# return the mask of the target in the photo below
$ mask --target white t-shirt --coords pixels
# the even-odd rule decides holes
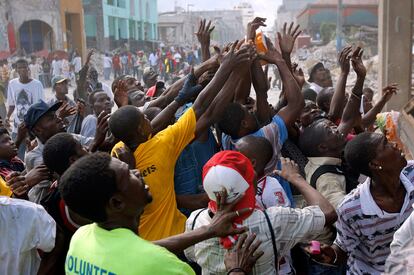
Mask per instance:
[[[106,56],[104,56],[103,60],[103,64],[104,68],[111,68],[112,66],[112,59],[110,57]]]
[[[182,57],[178,52],[174,55],[174,59],[176,62],[180,62]]]
[[[151,53],[149,57],[150,65],[153,66],[157,65],[158,58],[157,57],[155,54]]]
[[[24,84],[20,82],[17,77],[9,82],[8,89],[8,93],[7,104],[10,108],[10,106],[15,106],[12,121],[12,132],[17,134],[17,130],[20,123],[24,121],[24,116],[27,112],[30,106],[36,103],[45,98],[43,87],[40,81],[33,79],[28,83]]]
[[[77,73],[81,70],[82,66],[81,58],[80,56],[76,56],[72,61],[72,63],[74,67],[74,72]]]
[[[259,180],[257,184],[256,201],[262,208],[266,209],[270,207],[278,206],[287,207],[291,207],[290,201],[283,188],[277,179],[273,177],[267,176]]]
[[[39,79],[39,75],[42,71],[42,69],[40,65],[40,64],[35,63],[37,64],[29,64],[29,68],[30,70],[31,76],[33,79],[37,79],[37,80]]]
[[[61,75],[62,73],[62,64],[61,60],[53,60],[52,63],[51,68],[52,66],[52,76],[54,76]]]
[[[110,86],[103,82],[101,82],[102,84],[102,88],[107,95],[108,95],[112,102],[114,101],[114,96],[112,90]]]
[[[41,260],[37,250],[38,249],[45,252],[49,252],[55,247],[56,229],[56,223],[41,205],[24,200],[10,198],[2,196],[0,198],[0,231],[2,235],[0,239],[0,274],[14,274],[37,275]]]

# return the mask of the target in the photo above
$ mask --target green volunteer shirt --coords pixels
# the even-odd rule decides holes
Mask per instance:
[[[123,228],[116,229],[109,231],[101,228],[96,223],[84,226],[78,229],[71,239],[69,250],[66,258],[65,267],[66,274],[102,274],[113,275],[117,274],[122,275],[132,274],[136,275],[143,274],[195,274],[191,267],[177,258],[177,257],[166,249],[156,245],[139,237],[130,230]]]

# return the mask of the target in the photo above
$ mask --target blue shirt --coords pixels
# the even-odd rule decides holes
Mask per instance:
[[[195,140],[184,148],[176,163],[174,175],[174,187],[176,195],[191,195],[203,193],[204,191],[202,183],[202,169],[205,164],[214,154],[218,152],[217,147],[217,142],[210,128],[208,131],[208,137],[207,141],[203,142]],[[176,113],[177,120],[192,104],[188,104]],[[182,213],[188,216],[190,215],[192,211],[187,209],[179,209]]]

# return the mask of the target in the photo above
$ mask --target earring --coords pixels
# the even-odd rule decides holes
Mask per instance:
[[[381,170],[383,169],[382,166],[379,166],[378,169]]]

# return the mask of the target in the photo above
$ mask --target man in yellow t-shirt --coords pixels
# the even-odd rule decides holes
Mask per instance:
[[[189,98],[188,93],[196,83],[195,75],[190,74],[183,88],[174,101],[167,106],[159,115],[150,122],[139,109],[133,106],[123,106],[113,113],[109,122],[111,133],[118,139],[122,141],[113,147],[112,156],[116,155],[115,149],[126,145],[134,154],[136,166],[141,172],[153,195],[153,202],[146,207],[140,221],[139,233],[145,240],[158,240],[184,232],[186,217],[178,210],[174,190],[174,169],[176,161],[183,149],[195,138],[209,127],[232,99],[234,94],[220,92],[235,67],[241,63],[249,60],[250,56],[249,48],[243,48],[236,52],[234,46],[223,59],[219,69],[212,80],[198,96],[193,105],[175,124],[158,133],[152,137],[153,129],[157,129],[164,121],[169,121],[179,107],[186,103]]]

